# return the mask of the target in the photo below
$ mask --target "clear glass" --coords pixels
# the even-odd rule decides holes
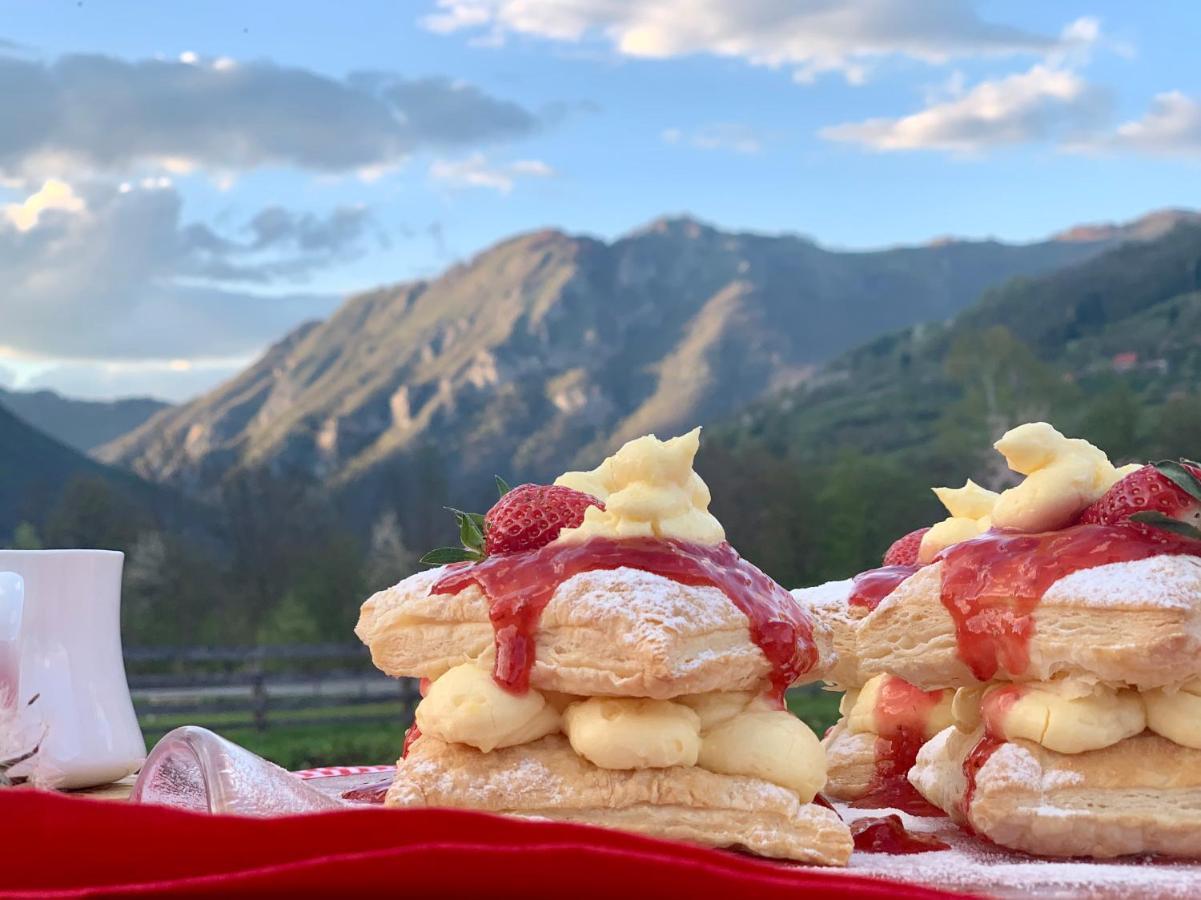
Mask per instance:
[[[327,795],[280,767],[206,729],[194,726],[183,726],[165,735],[150,753],[133,789],[131,801],[173,806],[201,812],[262,817],[324,811],[345,806],[338,797]]]

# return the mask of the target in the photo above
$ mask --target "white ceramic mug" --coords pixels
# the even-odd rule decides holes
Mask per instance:
[[[24,731],[42,736],[38,760],[56,774],[55,784],[68,789],[108,784],[138,770],[146,756],[145,742],[138,725],[126,681],[120,638],[120,589],[124,555],[120,552],[95,550],[0,551],[0,685],[17,677],[15,696]]]

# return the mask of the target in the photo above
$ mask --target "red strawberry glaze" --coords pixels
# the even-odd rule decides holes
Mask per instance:
[[[365,804],[382,804],[393,782],[392,775],[386,778],[342,793],[341,798],[350,802]]]
[[[649,572],[689,585],[718,587],[750,620],[750,638],[763,652],[771,666],[772,697],[782,705],[784,691],[796,678],[812,669],[819,660],[809,618],[790,594],[758,569],[741,558],[728,543],[706,546],[682,541],[646,538],[623,540],[593,538],[581,544],[549,545],[537,550],[492,556],[478,563],[450,568],[431,589],[431,594],[455,594],[475,583],[488,598],[496,645],[495,680],[502,687],[517,694],[527,690],[535,656],[535,637],[542,612],[561,583],[582,572],[628,567]]]
[[[869,612],[873,610],[905,580],[919,570],[920,566],[914,565],[892,565],[868,570],[855,576],[852,585],[852,591],[848,599],[849,605],[853,607],[863,607]]]
[[[421,737],[421,733],[415,721],[406,732],[402,752],[402,759],[407,758],[409,752],[412,745],[417,739]]]
[[[1167,532],[1126,525],[1079,525],[1052,532],[1033,534],[995,530],[947,548],[936,558],[943,563],[941,601],[955,622],[959,656],[979,681],[990,681],[1001,670],[1011,676],[1022,676],[1029,662],[1028,643],[1035,630],[1033,614],[1045,591],[1056,581],[1073,572],[1119,562],[1131,562],[1161,555],[1201,555],[1201,542]]]
[[[1022,685],[1008,685],[989,692],[982,702],[981,713],[985,729],[984,733],[965,759],[961,768],[967,781],[960,808],[966,830],[974,834],[970,813],[976,790],[978,773],[997,749],[1005,743],[1001,727],[1004,717],[1025,691]]]
[[[867,793],[851,803],[852,807],[870,809],[894,808],[916,816],[935,817],[946,815],[943,811],[926,801],[909,782],[907,776],[925,739],[926,724],[932,711],[941,699],[941,691],[926,692],[896,676],[885,676],[878,693],[874,714],[877,736],[875,747],[875,771]]]
[[[949,845],[932,835],[915,834],[906,830],[899,816],[893,814],[883,817],[859,819],[850,826],[855,848],[859,851],[903,855],[951,849]]]

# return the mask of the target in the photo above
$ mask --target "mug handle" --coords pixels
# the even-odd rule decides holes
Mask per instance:
[[[18,697],[20,670],[20,635],[24,598],[24,582],[19,574],[12,572],[0,572],[0,708],[18,706]]]

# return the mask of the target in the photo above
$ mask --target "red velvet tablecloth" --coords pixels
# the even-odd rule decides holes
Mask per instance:
[[[171,809],[75,798],[27,790],[0,790],[0,897],[257,892],[291,896],[376,891],[412,898],[482,895],[491,898],[599,898],[741,896],[763,900],[788,897],[946,898],[947,894],[918,887],[770,863],[751,858],[578,825],[516,820],[454,810],[353,810],[275,819],[251,819],[200,815]]]

